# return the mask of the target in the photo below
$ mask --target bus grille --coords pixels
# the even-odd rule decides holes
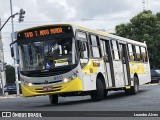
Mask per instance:
[[[59,80],[57,81],[52,81],[47,83],[45,82],[37,83],[33,83],[31,84],[37,85],[44,84],[48,84],[60,82],[63,80]]]

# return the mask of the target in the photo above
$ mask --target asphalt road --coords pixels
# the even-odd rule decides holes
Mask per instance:
[[[103,100],[98,102],[92,102],[90,98],[90,96],[70,97],[60,97],[59,99],[59,103],[56,105],[50,105],[49,101],[48,96],[33,97],[26,98],[22,97],[18,98],[1,98],[0,101],[0,111],[160,111],[160,85],[156,84],[150,84],[152,85],[148,85],[140,86],[140,90],[138,94],[136,95],[131,95],[129,96],[125,95],[124,91],[115,91],[109,92],[108,96]],[[156,119],[158,118],[153,118]]]

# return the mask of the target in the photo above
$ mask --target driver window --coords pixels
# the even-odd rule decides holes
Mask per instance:
[[[87,42],[83,42],[83,47],[84,49],[81,53],[81,54],[80,58],[84,59],[88,59],[88,53]]]
[[[87,42],[83,42],[82,45],[83,45],[82,48],[83,46],[83,51],[80,52],[80,59],[81,67],[83,68],[88,62],[89,55],[88,52],[89,54]]]
[[[88,42],[87,38],[87,34],[84,32],[78,31],[76,34],[76,39],[78,40],[77,43],[78,50],[77,48],[79,55],[78,55],[80,59],[80,64],[82,68],[88,63],[89,57]]]

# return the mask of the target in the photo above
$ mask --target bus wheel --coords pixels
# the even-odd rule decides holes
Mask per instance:
[[[99,101],[103,99],[104,95],[104,90],[102,82],[100,79],[97,79],[96,84],[96,90],[91,92],[91,94],[90,95],[92,100],[95,101]]]
[[[51,104],[57,104],[58,102],[58,94],[54,94],[56,95],[49,95],[49,100]]]
[[[131,94],[136,94],[139,90],[139,85],[138,78],[136,77],[134,77],[134,85],[135,86],[131,87]]]
[[[136,94],[139,90],[139,85],[138,78],[136,77],[134,77],[134,86],[130,87],[132,88],[128,90],[129,89],[125,90],[125,93],[128,95],[132,95]]]

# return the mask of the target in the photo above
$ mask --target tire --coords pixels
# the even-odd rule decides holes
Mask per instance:
[[[91,94],[90,95],[92,100],[95,101],[99,101],[103,99],[104,97],[104,88],[101,80],[99,79],[97,79],[96,84],[96,90],[91,92]]]
[[[131,86],[131,89],[126,89],[125,92],[126,95],[134,95],[138,93],[139,89],[139,85],[138,78],[136,77],[134,77],[134,86]]]
[[[4,95],[7,96],[9,95],[9,92],[5,92]]]
[[[57,104],[58,102],[58,94],[54,94],[56,95],[49,95],[49,100],[51,104]]]

